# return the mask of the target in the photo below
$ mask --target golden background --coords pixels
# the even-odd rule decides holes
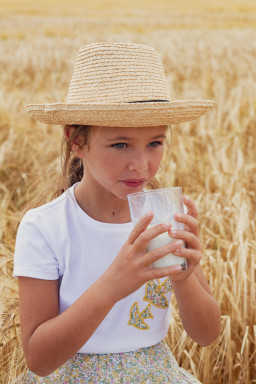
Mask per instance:
[[[215,100],[216,108],[198,121],[173,126],[171,151],[159,176],[164,186],[182,186],[185,193],[195,201],[199,209],[200,233],[203,249],[202,266],[214,295],[221,306],[222,318],[222,331],[220,336],[210,347],[202,348],[189,339],[183,330],[173,298],[173,316],[168,337],[171,348],[180,365],[194,374],[205,384],[236,383],[252,384],[256,382],[256,300],[255,277],[256,233],[255,226],[256,150],[256,1],[184,1],[145,0],[139,1],[81,1],[6,0],[0,2],[0,260],[0,383],[11,383],[25,368],[21,347],[18,308],[18,282],[12,278],[13,256],[17,226],[25,211],[43,195],[44,202],[49,199],[49,185],[54,185],[60,166],[59,158],[61,135],[61,127],[45,125],[30,118],[24,111],[25,104],[64,101],[78,48],[88,43],[102,41],[134,42],[153,46],[160,54],[164,65],[171,94],[174,99],[202,98]]]

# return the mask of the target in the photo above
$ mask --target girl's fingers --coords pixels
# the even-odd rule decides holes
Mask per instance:
[[[199,224],[197,220],[197,219],[192,216],[190,216],[187,214],[175,214],[175,220],[178,222],[180,222],[187,226],[190,230],[192,232],[197,236],[199,235]]]
[[[198,211],[193,201],[187,197],[188,196],[183,195],[183,201],[186,206],[188,210],[188,215],[193,216],[191,217],[197,218],[198,216]]]
[[[184,246],[184,244],[182,240],[176,240],[178,241],[173,241],[168,244],[165,245],[148,252],[140,259],[140,264],[145,267],[149,266],[149,265],[170,253],[174,253],[175,252],[183,246]]]
[[[180,248],[180,253],[176,255],[181,257],[185,257],[188,261],[188,267],[186,270],[182,270],[182,267],[179,265],[177,265],[165,268],[148,268],[148,269],[145,273],[145,277],[147,281],[154,279],[161,278],[168,276],[175,280],[180,280],[186,278],[190,273],[191,275],[191,269],[194,269],[196,265],[200,262],[201,258],[201,253],[198,251],[193,250],[184,248]]]
[[[143,216],[134,227],[128,238],[128,243],[133,244],[141,233],[144,232],[150,223],[153,217],[153,213],[151,212],[149,212]]]
[[[183,274],[182,267],[179,265],[175,265],[177,266],[173,266],[165,268],[150,268],[145,272],[144,276],[146,281],[147,281],[155,279],[163,278],[171,275],[175,275],[181,272],[181,270]]]
[[[178,230],[171,230],[169,233],[172,239],[180,239],[184,241],[187,245],[188,248],[192,248],[197,250],[201,250],[201,246],[199,238],[194,233],[186,231]]]
[[[172,224],[168,223],[163,223],[161,224],[155,225],[145,230],[138,235],[136,240],[133,243],[135,247],[137,252],[145,251],[150,241],[159,235],[169,231]]]
[[[189,263],[189,265],[193,264],[195,265],[199,263],[201,259],[201,252],[198,250],[191,249],[185,248],[179,248],[181,249],[177,249],[174,253],[176,256],[183,257],[187,259]]]

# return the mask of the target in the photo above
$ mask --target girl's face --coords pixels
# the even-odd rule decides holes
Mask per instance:
[[[127,194],[138,192],[142,190],[145,186],[155,175],[160,165],[164,149],[164,144],[166,137],[166,126],[139,127],[133,128],[121,127],[93,127],[90,132],[89,141],[83,148],[82,153],[82,157],[84,161],[84,181],[88,188],[92,188],[96,191],[102,192],[105,195],[109,193],[121,199],[126,199]]]

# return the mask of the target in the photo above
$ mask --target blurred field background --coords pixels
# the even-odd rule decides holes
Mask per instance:
[[[255,259],[256,251],[256,150],[256,3],[252,0],[234,1],[182,0],[178,1],[150,0],[125,1],[83,0],[37,0],[0,0],[0,256],[0,384],[10,383],[26,369],[21,346],[18,309],[18,283],[12,278],[13,256],[17,226],[25,211],[44,195],[42,203],[51,199],[50,189],[55,187],[60,168],[61,128],[33,121],[24,111],[25,104],[64,101],[77,52],[81,46],[91,42],[106,41],[132,42],[151,45],[159,51],[165,67],[171,94],[177,99],[203,98],[216,100],[216,108],[198,121],[173,126],[171,154],[166,160],[159,178],[163,186],[182,186],[186,194],[196,201],[200,214],[201,238],[204,249],[202,265],[214,295],[221,306],[222,318],[222,331],[220,337],[209,347],[203,349],[187,337],[181,325],[174,298],[173,303],[173,317],[168,338],[171,347],[180,365],[194,374],[205,384],[247,384],[256,383],[256,289]]]

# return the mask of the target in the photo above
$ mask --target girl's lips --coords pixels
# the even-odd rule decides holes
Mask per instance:
[[[137,179],[139,180],[134,179],[131,179],[127,180],[122,180],[122,181],[126,186],[131,187],[138,187],[142,185],[143,185],[143,184],[145,181],[145,179]]]

